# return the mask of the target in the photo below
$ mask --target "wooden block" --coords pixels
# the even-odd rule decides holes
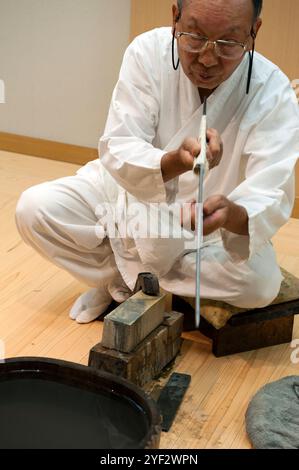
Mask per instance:
[[[293,333],[294,315],[299,313],[299,299],[277,305],[272,304],[264,308],[244,312],[230,318],[225,326],[219,329],[216,328],[204,318],[202,316],[199,331],[213,341],[213,352],[216,357],[220,357],[224,356],[287,343],[291,342]],[[194,324],[194,311],[190,304],[181,299],[174,304],[185,314],[184,325],[188,330],[195,329]],[[188,321],[189,317],[190,323]]]
[[[223,328],[214,332],[215,334],[213,340],[213,352],[216,357],[220,357],[232,354],[249,351],[291,342],[293,333],[294,316],[276,318],[259,322],[254,322],[236,326],[227,325]]]
[[[89,357],[89,366],[123,377],[140,386],[144,385],[159,375],[166,365],[172,361],[176,356],[180,349],[182,341],[180,337],[182,332],[183,315],[178,313],[174,312],[172,318],[166,317],[167,324],[160,326],[144,339],[142,343],[133,351],[129,353],[124,353],[111,349],[107,349],[100,343],[91,349]]]
[[[223,301],[207,299],[201,299],[201,316],[211,325],[218,330],[226,326],[229,322],[234,321],[238,322],[238,318],[248,315],[248,319],[259,310],[262,318],[265,311],[264,309],[251,309],[241,308],[230,305]],[[279,293],[272,303],[267,307],[270,318],[277,310],[281,317],[282,310],[281,306],[287,305],[291,302],[298,301],[299,295],[299,279],[282,268],[280,268],[284,279],[283,279]],[[173,296],[173,302],[172,306],[173,310],[184,311],[180,309],[180,303],[183,302],[190,305],[194,312],[196,299],[193,298]],[[194,328],[194,313],[193,313],[193,318],[188,327]]]
[[[170,339],[174,341],[174,340],[180,336],[183,330],[183,324],[184,316],[183,314],[178,312],[172,311],[172,312],[168,314],[166,313],[164,317],[163,325],[168,327],[168,335]]]
[[[118,307],[115,310],[105,317],[102,341],[102,346],[110,349],[114,349],[121,352],[128,353],[134,350],[139,343],[162,323],[164,318],[166,295],[163,294],[156,297],[145,295],[141,290]]]

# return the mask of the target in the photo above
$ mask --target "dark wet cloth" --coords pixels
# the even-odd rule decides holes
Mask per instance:
[[[254,448],[259,449],[299,449],[299,376],[290,376],[269,384],[262,388],[254,397],[249,405],[246,415],[246,429]]]

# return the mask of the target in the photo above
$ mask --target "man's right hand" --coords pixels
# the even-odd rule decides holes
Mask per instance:
[[[165,183],[193,169],[194,159],[200,154],[201,146],[197,139],[189,137],[185,139],[179,149],[165,154],[162,158],[161,167],[163,178]],[[219,133],[214,129],[209,129],[207,132],[208,143],[207,150],[207,157],[210,169],[214,168],[220,163],[223,152],[223,144]]]
[[[182,166],[185,170],[185,172],[189,171],[193,169],[194,161],[195,158],[200,154],[201,150],[201,144],[196,139],[192,138],[186,138],[181,145],[178,150],[178,158]]]

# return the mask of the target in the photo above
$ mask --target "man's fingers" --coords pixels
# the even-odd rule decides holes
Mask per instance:
[[[211,169],[219,165],[220,164],[223,153],[223,144],[220,136],[218,132],[214,129],[208,129],[207,132],[208,143],[208,147],[207,158],[209,162],[210,168]]]
[[[217,210],[220,209],[224,208],[228,206],[228,201],[226,197],[221,195],[213,195],[215,196],[210,196],[204,203],[203,209],[204,211],[205,216],[209,216],[210,215]]]
[[[222,208],[214,212],[210,215],[204,217],[203,231],[204,235],[205,236],[206,236],[214,232],[224,225],[227,216],[226,213],[226,209]]]
[[[185,139],[182,146],[184,150],[190,153],[193,157],[197,157],[200,152],[201,148],[201,146],[199,142],[196,139],[192,138],[188,138],[186,139]]]
[[[208,143],[207,150],[207,159],[209,163],[209,168],[211,169],[219,165],[221,161],[222,156],[223,152],[223,144],[220,136],[218,132],[214,129],[207,129],[207,139]],[[201,143],[196,139],[191,137],[187,137],[183,142],[180,148],[180,152],[181,160],[184,164],[186,170],[190,170],[193,168],[194,160],[197,156],[198,157],[201,151]]]
[[[223,195],[216,195],[208,198],[205,202],[203,206],[203,212],[204,220],[203,231],[205,236],[210,234],[214,232],[225,225],[228,219],[231,202]],[[196,231],[199,222],[197,219],[197,205],[195,201],[189,201],[188,214],[190,214],[191,209],[191,229]],[[189,221],[188,216],[184,219]]]
[[[216,166],[215,164],[215,160],[209,148],[208,146],[206,156],[209,164],[209,168],[210,170]]]
[[[186,229],[190,229],[194,231],[195,229],[196,209],[196,200],[192,199],[183,204],[181,208],[181,226],[182,226]]]
[[[224,196],[220,195],[212,196],[206,200],[203,207],[204,219],[204,235],[208,235],[213,232],[217,230],[225,224],[228,216],[229,206],[229,202]]]
[[[198,155],[200,153],[201,147],[199,143],[196,139],[192,138],[186,138],[181,146],[179,150],[180,154],[180,157],[181,161],[186,169],[186,171],[188,170],[192,170],[194,164],[194,160]]]
[[[219,133],[214,129],[213,130],[212,128],[207,130],[207,134],[208,142],[210,148],[213,154],[214,153],[222,153],[223,149],[223,143]]]

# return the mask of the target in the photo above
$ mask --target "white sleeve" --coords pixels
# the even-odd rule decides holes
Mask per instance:
[[[155,44],[146,44],[145,39],[136,38],[126,51],[120,73],[119,80],[114,91],[104,134],[100,140],[99,151],[102,163],[119,185],[139,200],[149,202],[167,202],[167,187],[164,183],[161,170],[161,160],[166,151],[154,147],[152,143],[155,137],[159,116],[161,90],[159,84],[160,80],[159,73],[159,55],[152,52],[156,48]],[[173,185],[168,185],[170,189]]]
[[[296,97],[288,81],[284,78],[282,87],[281,80],[282,73],[278,71],[280,79],[280,88],[275,81],[271,85],[272,93],[265,97],[265,102],[259,101],[259,110],[261,115],[257,123],[253,126],[245,144],[243,157],[247,158],[246,179],[227,197],[232,201],[246,208],[249,218],[249,236],[242,236],[231,233],[225,230],[221,230],[223,243],[225,248],[236,262],[243,262],[259,252],[263,245],[269,242],[279,229],[287,222],[291,215],[295,197],[295,167],[299,154],[299,115]]]

